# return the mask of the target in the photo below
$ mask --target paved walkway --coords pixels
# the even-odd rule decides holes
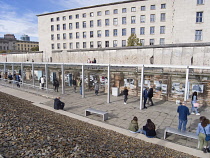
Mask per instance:
[[[21,98],[29,100],[38,104],[46,105],[53,108],[53,99],[57,96],[61,96],[61,100],[65,102],[65,111],[81,116],[84,116],[86,109],[90,107],[98,110],[107,111],[109,114],[109,118],[107,121],[103,122],[101,116],[95,115],[91,115],[87,117],[90,119],[95,120],[99,122],[111,125],[114,127],[118,127],[122,129],[127,129],[130,122],[133,116],[137,116],[139,121],[138,120],[140,128],[145,124],[147,119],[149,118],[155,123],[157,131],[157,136],[159,139],[163,139],[163,132],[166,126],[177,128],[178,121],[177,106],[174,102],[155,100],[154,101],[155,106],[149,107],[145,110],[139,110],[139,97],[128,96],[128,104],[123,104],[123,96],[116,97],[111,95],[111,102],[109,105],[107,102],[107,96],[103,93],[99,93],[99,96],[95,96],[94,91],[86,92],[85,98],[82,98],[78,92],[74,93],[71,87],[66,90],[67,94],[63,95],[59,92],[50,91],[49,93],[46,93],[45,90],[36,90],[29,88],[25,89],[27,93],[20,91],[22,88],[19,89],[15,87],[18,90],[13,90],[13,91],[9,88],[4,86],[0,86],[2,92],[9,93],[17,93],[11,95],[16,95]],[[175,135],[171,135],[167,137],[167,141],[171,142],[192,148],[196,149],[196,151],[199,152],[196,148],[197,146],[197,140]],[[195,132],[200,116],[190,115],[188,118],[187,131]],[[201,107],[200,110],[201,115],[206,116],[210,116],[210,107]],[[204,156],[210,156],[208,153]],[[37,93],[40,95],[33,95]],[[46,97],[39,97],[44,96]]]

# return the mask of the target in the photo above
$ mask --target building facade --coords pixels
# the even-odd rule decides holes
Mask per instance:
[[[3,51],[15,50],[15,43],[16,39],[14,35],[15,34],[5,34],[3,38],[0,38],[0,52]]]
[[[39,46],[39,42],[30,41],[26,41],[18,40],[16,42],[16,50],[19,51],[24,51],[22,52],[27,51],[27,52],[32,50],[31,49],[31,48],[38,47]]]
[[[125,1],[87,7],[73,9],[49,13],[38,15],[39,45],[40,50],[52,57],[52,51],[78,49],[104,48],[111,47],[125,47],[127,44],[127,40],[132,33],[136,34],[143,46],[150,45],[178,44],[187,43],[195,43],[210,42],[210,29],[208,29],[210,25],[210,11],[208,6],[210,6],[210,1],[206,0],[137,0],[132,0],[130,1]]]
[[[30,41],[30,37],[29,36],[24,34],[25,35],[22,35],[20,39],[23,41]]]

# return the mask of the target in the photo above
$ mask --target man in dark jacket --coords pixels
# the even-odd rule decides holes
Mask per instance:
[[[75,94],[76,92],[76,82],[75,77],[72,82],[74,89]]]
[[[151,84],[151,87],[148,92],[148,98],[150,103],[151,101],[151,106],[153,106],[154,105],[152,100],[153,94],[153,86]]]
[[[58,97],[54,99],[54,109],[58,110],[60,109],[64,110],[63,109],[65,105],[66,104],[60,101],[60,97]]]
[[[147,86],[143,92],[144,102],[144,108],[147,109],[146,104],[148,96],[148,88]]]
[[[179,121],[178,130],[180,130],[181,132],[181,130],[185,132],[186,130],[187,120],[187,116],[190,115],[189,110],[189,109],[190,108],[186,107],[185,102],[181,101],[183,102],[180,102],[180,107],[179,105],[177,111],[179,114]]]
[[[54,89],[55,92],[57,90],[58,93],[59,83],[59,82],[56,78],[53,83]]]
[[[128,94],[128,90],[127,87],[124,87],[123,96],[124,94],[124,104],[128,104],[126,103],[128,98],[127,99]]]

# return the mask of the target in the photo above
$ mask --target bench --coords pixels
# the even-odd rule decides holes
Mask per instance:
[[[108,113],[103,111],[98,110],[90,108],[89,108],[85,110],[85,116],[87,116],[91,114],[92,113],[103,115],[103,121],[107,120],[108,118]]]

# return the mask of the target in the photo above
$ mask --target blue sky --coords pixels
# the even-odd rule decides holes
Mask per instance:
[[[113,2],[122,1],[122,0],[0,0],[0,37],[3,37],[5,33],[6,34],[15,34],[16,38],[20,39],[21,35],[25,34],[30,36],[32,42],[33,41],[38,41],[38,26],[37,22],[38,20],[36,15],[51,12],[57,11],[82,7],[87,6],[109,3]]]

